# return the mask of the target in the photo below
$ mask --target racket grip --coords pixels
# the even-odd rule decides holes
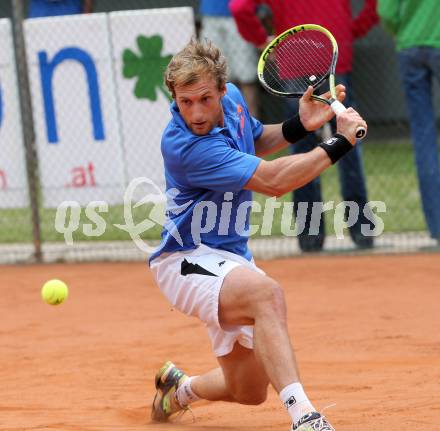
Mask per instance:
[[[330,105],[335,114],[337,115],[347,110],[347,109],[342,103],[337,100],[335,100]]]
[[[343,112],[347,109],[342,103],[337,100],[336,100],[331,103],[331,107],[335,114],[337,115]],[[356,129],[356,138],[361,139],[365,137],[367,133],[365,128],[361,126]]]

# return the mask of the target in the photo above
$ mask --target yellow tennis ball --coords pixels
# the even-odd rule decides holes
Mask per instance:
[[[66,284],[60,280],[54,279],[46,282],[43,286],[41,290],[41,295],[44,301],[48,304],[53,305],[57,305],[62,303],[67,298],[68,294],[68,288]]]

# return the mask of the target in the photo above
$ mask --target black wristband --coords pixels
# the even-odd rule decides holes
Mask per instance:
[[[300,120],[299,115],[296,115],[290,119],[289,119],[282,123],[282,132],[284,139],[288,142],[293,143],[305,137],[308,133],[304,127]]]
[[[353,147],[349,141],[343,135],[339,134],[335,134],[333,137],[322,143],[318,144],[318,146],[324,149],[327,153],[333,164],[334,164],[342,157],[352,149]]]

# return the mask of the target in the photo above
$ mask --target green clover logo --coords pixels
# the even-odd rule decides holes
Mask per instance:
[[[164,84],[163,79],[163,75],[167,66],[173,55],[160,56],[163,46],[163,38],[159,35],[155,35],[148,37],[140,35],[136,40],[141,55],[138,55],[129,49],[123,50],[123,76],[128,79],[137,78],[137,82],[134,91],[135,97],[141,99],[147,99],[153,102],[157,100],[157,89],[171,102],[172,98]]]

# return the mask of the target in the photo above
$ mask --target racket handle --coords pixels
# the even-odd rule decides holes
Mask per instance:
[[[342,103],[337,100],[336,100],[331,103],[331,107],[335,114],[337,115],[343,112],[347,109]],[[365,128],[361,126],[356,129],[356,138],[361,139],[362,139],[366,136],[367,132]]]

